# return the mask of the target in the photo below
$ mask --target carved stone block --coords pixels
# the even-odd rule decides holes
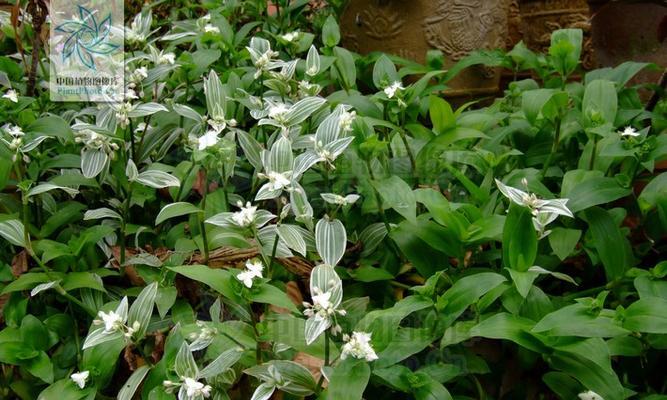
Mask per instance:
[[[341,28],[343,35],[343,45],[358,53],[368,53],[374,51],[383,51],[420,62],[424,62],[427,51],[431,49],[440,49],[446,57],[446,65],[451,65],[476,49],[506,48],[508,33],[508,12],[511,0],[356,0],[350,2],[341,19]],[[498,92],[499,76],[495,71],[483,68],[469,68],[450,83],[451,89],[445,93],[450,96],[476,96]]]

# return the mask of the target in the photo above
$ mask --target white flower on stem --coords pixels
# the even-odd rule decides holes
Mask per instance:
[[[395,81],[394,83],[384,88],[384,92],[387,96],[390,99],[396,96],[397,92],[404,89],[401,82],[399,81]]]
[[[269,118],[273,119],[281,123],[285,123],[285,116],[290,108],[286,104],[282,103],[276,103],[269,106],[268,110],[268,114]]]
[[[300,35],[300,32],[296,31],[292,31],[294,32],[291,32],[281,35],[281,38],[287,42],[293,42],[299,39]]]
[[[89,376],[89,371],[81,371],[70,375],[70,379],[81,389],[83,389]]]
[[[307,346],[311,344],[323,333],[329,329],[334,336],[342,331],[337,320],[337,315],[346,316],[345,309],[339,308],[342,301],[343,292],[342,289],[342,281],[332,266],[325,264],[320,264],[313,269],[311,273],[310,286],[310,292],[313,303],[303,302],[305,308],[303,312],[308,319],[305,324],[305,330],[304,334]]]
[[[206,398],[210,397],[211,392],[212,388],[210,385],[205,385],[190,377],[186,377],[183,382],[181,389],[179,392],[179,400],[181,397],[181,390],[186,395],[188,400],[192,400],[203,397]]]
[[[541,238],[545,237],[549,232],[544,231],[545,226],[553,221],[560,215],[573,218],[574,216],[566,205],[569,199],[551,199],[549,200],[539,199],[535,194],[526,192],[521,190],[504,184],[496,179],[495,182],[501,192],[514,203],[520,206],[529,208],[533,216],[533,223]],[[527,180],[522,179],[524,186],[527,186]]]
[[[205,33],[210,33],[219,34],[220,32],[219,28],[210,24],[206,24],[203,29]]]
[[[4,98],[5,98],[15,103],[19,102],[18,101],[18,95],[16,91],[12,89],[10,89],[1,97]]]
[[[23,130],[18,126],[17,125],[5,124],[2,128],[3,130],[13,138],[20,138],[24,136],[25,134]]]
[[[624,130],[620,132],[621,136],[623,137],[627,136],[634,137],[640,136],[640,134],[636,129],[631,126],[627,126]]]
[[[123,297],[118,306],[115,310],[107,312],[101,311],[97,312],[100,319],[93,320],[93,325],[104,325],[104,333],[126,332],[129,329],[126,325],[128,314],[128,301],[127,297]]]
[[[273,171],[270,171],[266,174],[261,174],[261,175],[269,180],[269,185],[272,190],[282,190],[287,188],[290,186],[291,182],[290,178],[291,172],[289,171],[282,173],[277,172]]]
[[[198,150],[202,151],[209,147],[213,146],[217,144],[219,140],[218,133],[214,130],[209,130],[203,135],[197,139]]]
[[[245,208],[240,200],[237,205],[240,207],[240,210],[232,214],[231,218],[234,223],[240,227],[247,227],[254,223],[257,209],[257,206],[252,206],[250,202],[246,202]]]
[[[158,64],[168,64],[173,65],[175,62],[175,54],[170,52],[168,53],[163,53],[161,52],[158,58],[157,63]]]
[[[344,206],[353,204],[361,197],[356,194],[351,194],[346,196],[342,196],[337,194],[331,193],[322,193],[321,196],[327,203]]]
[[[604,398],[598,394],[593,391],[589,390],[578,394],[579,399],[584,400],[604,400]]]
[[[201,321],[197,321],[196,325],[200,328],[198,332],[194,332],[188,336],[191,341],[192,341],[189,346],[190,351],[194,352],[195,351],[201,350],[207,347],[211,344],[218,333],[217,329],[210,327],[205,323]]]
[[[349,112],[347,111],[343,111],[340,116],[339,119],[339,125],[342,131],[344,132],[348,132],[352,130],[351,127],[352,122],[353,122],[356,117],[356,112],[354,111]]]
[[[263,264],[259,261],[252,261],[248,260],[246,263],[246,269],[235,276],[237,279],[242,282],[247,288],[251,288],[253,284],[253,280],[256,278],[261,278],[263,277],[262,273],[264,268]]]
[[[340,358],[343,360],[349,357],[365,360],[369,362],[379,359],[370,343],[371,337],[371,333],[361,332],[353,332],[352,336],[345,335],[343,339],[346,343],[343,345]]]

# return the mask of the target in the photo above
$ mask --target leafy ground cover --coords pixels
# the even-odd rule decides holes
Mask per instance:
[[[3,309],[0,336],[0,397],[28,399],[312,399],[349,400],[381,396],[388,399],[666,399],[667,297],[665,236],[667,228],[666,102],[644,102],[631,78],[650,65],[632,62],[584,73],[579,68],[582,34],[579,30],[554,31],[548,54],[536,54],[520,44],[508,52],[477,52],[446,71],[438,54],[430,52],[426,66],[383,54],[360,56],[342,47],[333,8],[314,8],[303,0],[267,8],[262,0],[218,3],[158,5],[140,10],[127,24],[127,95],[124,104],[51,103],[44,85],[47,69],[35,68],[36,87],[31,88],[31,54],[39,54],[30,24],[2,25],[4,56],[0,56],[2,136],[0,147],[0,275]],[[454,107],[439,95],[462,68],[502,67],[519,75],[497,99]]]

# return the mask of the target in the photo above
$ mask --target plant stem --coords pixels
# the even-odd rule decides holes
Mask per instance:
[[[402,129],[399,130],[399,135],[401,138],[403,142],[410,160],[411,168],[413,175],[415,174],[416,170],[416,160],[411,148],[410,148],[405,131]]]
[[[202,238],[204,254],[204,258],[203,263],[206,265],[209,259],[209,251],[207,238],[206,229],[204,221],[205,217],[206,203],[208,188],[208,180],[206,171],[204,169],[203,178],[203,186],[201,208],[204,212],[199,217],[199,221]]]
[[[552,162],[558,148],[560,139],[561,122],[561,118],[557,117],[555,121],[555,130],[554,139],[552,145],[551,151],[545,163],[541,172],[541,178],[544,178],[549,167]]]

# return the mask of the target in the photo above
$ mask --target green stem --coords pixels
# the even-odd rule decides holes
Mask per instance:
[[[206,265],[209,259],[209,252],[207,236],[206,229],[204,221],[205,217],[206,203],[208,188],[208,180],[206,171],[204,171],[203,176],[203,188],[202,197],[201,208],[203,212],[199,217],[199,221],[202,238],[203,243],[204,257],[203,263]]]
[[[560,117],[557,117],[555,121],[555,130],[554,139],[552,145],[551,151],[545,163],[541,172],[541,178],[544,178],[549,167],[552,162],[558,148],[560,139],[561,121]]]
[[[399,134],[403,142],[410,160],[411,168],[413,175],[415,174],[416,168],[416,160],[411,148],[410,148],[405,131],[403,129],[399,129]]]

